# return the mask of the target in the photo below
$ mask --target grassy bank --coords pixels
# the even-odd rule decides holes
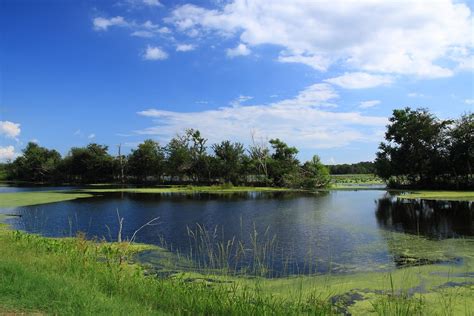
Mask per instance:
[[[411,192],[407,194],[403,194],[398,197],[406,199],[416,199],[439,200],[463,201],[474,201],[474,191],[418,191],[414,192]]]
[[[251,315],[278,314],[291,315],[303,314],[332,315],[347,313],[355,315],[471,315],[474,311],[474,283],[470,276],[473,256],[470,241],[447,241],[446,248],[466,251],[465,264],[461,266],[435,265],[412,266],[387,273],[379,272],[336,275],[303,276],[274,279],[239,277],[176,271],[163,277],[155,277],[148,268],[133,263],[133,254],[144,249],[162,251],[151,246],[106,243],[89,241],[82,238],[52,239],[9,230],[3,225],[0,230],[0,311],[16,311],[63,315],[78,314],[137,315],[174,314]],[[428,247],[435,241],[423,240],[408,243],[395,237],[399,250],[415,245]],[[414,253],[419,254],[418,249],[410,249]]]
[[[259,288],[258,283],[222,283],[202,277],[203,281],[189,280],[188,276],[179,274],[165,279],[159,279],[152,276],[147,277],[141,267],[128,262],[137,248],[124,243],[119,244],[95,243],[82,238],[60,239],[49,239],[18,232],[12,232],[3,228],[0,232],[0,247],[2,254],[0,258],[0,310],[35,312],[62,315],[80,314],[107,315],[198,314],[218,314],[222,315],[245,314],[261,315],[266,314],[295,314],[308,313],[315,314],[328,313],[332,310],[328,302],[310,301],[294,301],[275,297]]]

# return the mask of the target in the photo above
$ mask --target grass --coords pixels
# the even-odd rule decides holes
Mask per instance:
[[[382,179],[373,174],[343,174],[339,175],[331,175],[331,189],[345,189],[364,188],[364,186],[370,189],[372,185],[383,185],[385,184]]]
[[[189,281],[183,274],[163,279],[146,276],[143,269],[129,261],[136,249],[127,243],[115,244],[88,241],[81,237],[64,239],[50,239],[19,232],[13,232],[3,229],[0,233],[0,248],[2,252],[0,259],[0,308],[4,310],[36,311],[48,314],[62,315],[79,314],[110,315],[160,315],[164,314],[209,315],[238,315],[245,314],[260,315],[269,314],[294,315],[303,313],[318,314],[331,314],[333,309],[328,302],[312,301],[294,301],[274,297],[271,293],[261,290],[257,283],[247,284],[210,282],[205,279],[201,282]]]
[[[473,268],[472,240],[447,240],[441,249],[465,253],[463,266],[433,265],[413,266],[388,272],[372,272],[336,275],[297,276],[269,279],[256,276],[250,277],[212,273],[212,267],[205,273],[172,269],[163,277],[155,277],[150,267],[135,263],[134,255],[142,250],[164,252],[165,250],[152,246],[123,243],[110,243],[86,240],[82,235],[75,238],[55,239],[9,230],[5,225],[0,225],[0,311],[35,312],[58,315],[81,314],[116,315],[120,314],[143,315],[167,314],[258,315],[272,314],[297,315],[303,314],[330,315],[349,313],[353,315],[471,315],[474,311],[474,285],[468,274]],[[420,248],[440,247],[435,241],[414,237],[408,241],[403,234],[393,233],[391,251],[418,254]],[[173,254],[169,252],[165,259],[171,261]]]
[[[17,207],[50,203],[71,200],[81,198],[85,198],[92,197],[93,195],[83,192],[50,191],[46,192],[26,192],[4,193],[0,193],[0,208],[11,207]]]
[[[81,192],[101,193],[114,192],[148,193],[228,193],[251,192],[277,192],[292,191],[292,189],[271,187],[258,187],[236,186],[223,185],[203,186],[190,186],[176,186],[166,187],[132,188],[90,188],[81,190]]]
[[[416,199],[439,200],[462,201],[474,201],[474,191],[418,191],[405,194],[399,195],[399,198],[408,199]]]

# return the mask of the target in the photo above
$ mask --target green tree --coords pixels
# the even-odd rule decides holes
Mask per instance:
[[[216,163],[218,172],[218,176],[222,178],[226,182],[230,182],[233,184],[238,184],[242,175],[244,158],[244,146],[240,143],[233,143],[227,140],[222,142],[219,144],[215,144],[212,146],[216,159]]]
[[[139,181],[144,182],[148,180],[150,176],[159,181],[164,171],[165,163],[165,156],[163,150],[158,143],[150,139],[146,139],[143,143],[139,144],[137,149],[132,150],[127,160],[127,164],[128,174]]]
[[[446,172],[446,156],[445,151],[447,143],[446,133],[448,126],[453,122],[439,119],[425,109],[420,109],[414,110],[407,108],[399,110],[394,110],[385,135],[386,142],[380,145],[375,162],[378,176],[386,180],[391,180],[395,184],[406,184],[424,186],[431,186],[436,183],[437,176],[441,175]]]
[[[191,153],[189,149],[189,140],[187,136],[183,135],[177,135],[176,137],[172,138],[165,148],[166,158],[166,173],[170,176],[172,181],[176,176],[181,181],[184,176],[189,174],[192,167],[192,158]]]
[[[282,186],[293,185],[290,183],[288,183],[290,179],[295,179],[294,175],[298,172],[299,166],[299,162],[296,156],[298,151],[295,147],[291,147],[279,139],[271,139],[269,142],[273,150],[271,157],[268,164],[268,170],[269,176],[272,180],[274,185],[284,187]]]
[[[16,180],[39,182],[45,182],[54,180],[58,177],[57,168],[61,161],[61,155],[55,150],[50,150],[35,143],[29,142],[20,157],[16,158],[12,164],[8,169],[8,178]]]
[[[460,119],[456,120],[452,128],[449,133],[449,159],[452,172],[455,179],[456,185],[458,187],[463,184],[468,186],[471,185],[473,173],[474,161],[474,113],[468,113],[463,115]]]
[[[67,171],[70,176],[70,180],[85,183],[96,183],[110,181],[114,179],[115,167],[114,159],[108,152],[108,146],[92,143],[84,147],[76,147],[72,148],[64,160],[64,164],[63,168]]]
[[[301,176],[302,181],[301,186],[307,189],[313,189],[325,187],[329,184],[330,180],[329,170],[320,160],[319,156],[314,155],[311,160],[305,163],[302,168],[302,178]]]

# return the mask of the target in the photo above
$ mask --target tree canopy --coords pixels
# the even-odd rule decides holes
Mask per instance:
[[[427,188],[449,188],[453,187],[460,188],[472,187],[473,142],[474,133],[473,114],[466,114],[457,120],[441,120],[424,108],[413,110],[409,107],[399,110],[394,110],[385,134],[385,142],[380,144],[375,163],[377,174],[388,182],[390,186],[403,186]]]

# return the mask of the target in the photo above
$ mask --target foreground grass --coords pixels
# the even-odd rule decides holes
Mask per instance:
[[[324,315],[345,314],[364,315],[471,315],[474,311],[474,284],[469,278],[473,253],[467,253],[465,267],[433,266],[429,265],[396,270],[391,273],[364,273],[334,276],[304,276],[275,279],[237,277],[176,271],[167,277],[159,278],[148,274],[146,267],[132,263],[133,254],[145,249],[154,250],[152,246],[109,243],[88,241],[81,237],[62,239],[54,239],[8,230],[4,224],[0,230],[0,311],[15,311],[62,315],[78,314],[111,315],[160,315],[164,314],[209,315],[264,315],[268,314],[297,315],[301,314]],[[471,250],[470,241],[463,241],[455,246]]]
[[[405,194],[399,195],[399,198],[408,199],[418,199],[437,200],[441,200],[464,201],[474,201],[474,191],[418,191]]]
[[[50,239],[18,232],[13,232],[3,229],[0,233],[0,310],[12,311],[30,311],[60,315],[83,314],[107,315],[200,314],[218,314],[222,315],[245,314],[261,315],[266,314],[331,314],[331,305],[317,301],[291,301],[274,297],[269,293],[263,292],[256,283],[252,286],[236,284],[232,285],[208,282],[191,282],[179,276],[163,279],[145,276],[144,271],[140,266],[127,263],[137,248],[126,244],[93,243],[82,238],[60,239]]]

